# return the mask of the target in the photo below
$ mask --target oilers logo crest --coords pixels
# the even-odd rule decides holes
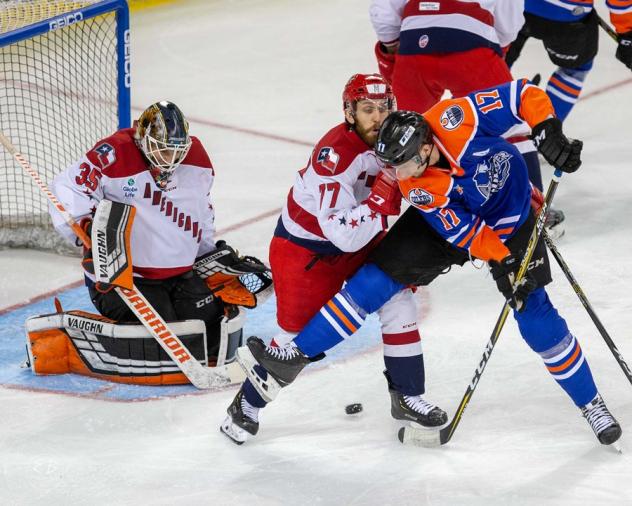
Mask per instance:
[[[477,189],[486,201],[491,194],[496,192],[502,189],[509,175],[510,169],[510,165],[509,161],[513,156],[505,151],[497,153],[484,162],[477,165],[476,173],[473,177]]]
[[[429,206],[434,201],[434,197],[426,191],[420,188],[414,188],[409,191],[407,199],[410,203],[416,206]]]
[[[440,122],[443,128],[447,130],[453,130],[457,128],[463,121],[464,117],[464,112],[462,108],[457,105],[453,105],[448,108],[441,114],[440,118]]]

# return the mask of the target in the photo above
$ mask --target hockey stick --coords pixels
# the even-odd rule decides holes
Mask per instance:
[[[518,33],[516,38],[510,45],[505,56],[505,62],[510,69],[512,66],[519,57],[526,42],[529,38],[529,34],[527,30],[526,31],[524,26]]]
[[[618,43],[619,39],[618,35],[612,27],[595,11],[595,14],[597,18],[598,22],[598,23],[601,27],[614,41]]]
[[[486,346],[479,364],[452,419],[447,426],[439,430],[419,429],[411,426],[399,428],[398,436],[401,443],[411,443],[415,445],[427,447],[435,447],[445,444],[450,441],[476,388],[495,347],[510,311],[509,303],[505,303],[488,342]],[[556,169],[547,191],[545,200],[540,209],[516,277],[515,283],[519,282],[525,275],[543,229],[547,212],[550,207],[562,174],[561,169]]]
[[[127,305],[194,386],[201,389],[213,388],[231,384],[226,368],[219,372],[205,367],[192,356],[177,335],[170,330],[167,324],[141,293],[132,284],[131,289],[116,286],[116,291]],[[6,136],[0,131],[0,142],[19,164],[32,178],[37,185],[62,216],[77,236],[87,248],[91,248],[91,239],[79,225],[42,180],[37,172],[20,152],[19,153]]]
[[[558,250],[552,240],[544,230],[543,236],[547,245],[567,279],[601,335],[630,383],[632,384],[632,372],[611,338],[594,311],[590,303]]]

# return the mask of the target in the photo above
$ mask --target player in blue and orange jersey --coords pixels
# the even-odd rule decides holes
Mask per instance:
[[[506,55],[507,64],[511,66],[518,57],[524,44],[530,36],[542,41],[550,60],[558,67],[550,77],[546,89],[553,104],[558,118],[564,121],[579,98],[585,80],[593,65],[594,59],[598,51],[598,39],[599,21],[592,0],[525,0],[524,5],[525,23]],[[610,13],[610,19],[618,35],[618,44],[615,57],[632,70],[632,0],[605,0]]]
[[[291,382],[308,362],[308,357],[333,347],[348,336],[338,331],[340,319],[330,308],[334,303],[353,327],[359,327],[368,313],[375,311],[396,292],[406,285],[426,285],[453,265],[462,265],[471,258],[487,261],[498,288],[513,309],[521,334],[529,346],[540,355],[549,372],[580,409],[602,444],[611,444],[621,436],[621,429],[600,396],[579,343],[550,301],[544,287],[552,280],[544,242],[537,243],[527,274],[519,284],[514,279],[535,222],[535,216],[530,204],[532,191],[524,161],[515,147],[500,136],[503,132],[522,121],[528,124],[540,152],[550,164],[568,173],[579,169],[582,143],[565,137],[547,93],[523,80],[441,102],[422,115],[408,111],[393,112],[383,123],[376,144],[376,154],[381,160],[395,168],[404,197],[412,204],[371,254],[368,262],[348,282],[344,289],[331,300],[280,353],[273,353],[257,338],[249,337],[248,346],[239,350],[238,357],[246,364],[253,361],[264,367],[270,377],[284,385]],[[343,311],[350,306],[354,311]]]

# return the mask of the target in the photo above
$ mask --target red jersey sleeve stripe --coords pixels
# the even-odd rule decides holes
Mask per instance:
[[[293,190],[291,189],[288,196],[287,205],[288,213],[291,220],[307,231],[321,238],[326,239],[326,238],[318,222],[317,218],[299,205],[295,200],[293,196]]]

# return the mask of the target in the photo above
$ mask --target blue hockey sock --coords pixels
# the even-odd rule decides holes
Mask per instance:
[[[313,357],[333,347],[352,335],[359,329],[364,322],[367,315],[377,310],[383,305],[396,293],[403,289],[404,285],[395,281],[373,264],[366,264],[348,281],[344,288],[322,307],[318,314],[314,316],[293,341],[301,351],[309,357]]]
[[[550,301],[544,288],[539,288],[530,294],[524,311],[520,313],[514,310],[514,315],[518,323],[522,336],[530,347],[542,357],[545,365],[552,376],[571,398],[577,406],[583,406],[593,399],[597,391],[590,369],[579,344],[575,338],[569,331],[565,321],[558,313]]]
[[[261,396],[248,378],[247,378],[242,386],[242,388],[246,401],[253,406],[259,408],[266,407],[267,403]],[[257,364],[254,368],[258,375],[264,379],[267,379],[267,371],[262,367]]]
[[[390,382],[389,387],[404,395],[416,396],[424,394],[425,390],[425,375],[423,354],[414,356],[398,357],[384,356],[384,361]]]
[[[567,117],[577,101],[581,92],[585,78],[592,67],[593,60],[579,67],[574,69],[563,68],[559,67],[551,76],[547,84],[546,91],[550,98],[555,110],[556,115],[562,122]]]
[[[579,343],[573,335],[569,333],[562,341],[555,346],[545,351],[539,353],[551,375],[572,399],[579,408],[587,404],[597,395],[597,389],[587,361],[584,356]]]

